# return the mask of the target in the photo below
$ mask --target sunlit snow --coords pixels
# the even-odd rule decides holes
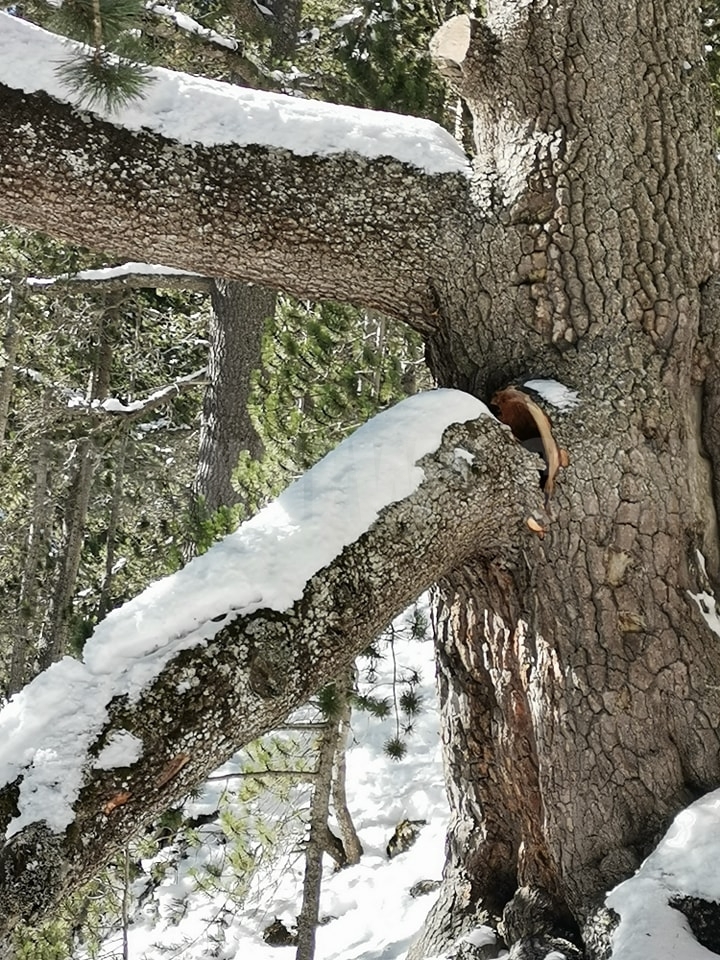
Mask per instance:
[[[419,880],[439,880],[443,868],[445,832],[448,812],[444,788],[438,713],[434,685],[434,644],[396,637],[394,643],[397,659],[406,668],[418,670],[421,680],[417,690],[424,708],[414,720],[405,760],[392,762],[382,747],[395,728],[392,719],[382,722],[362,711],[353,714],[351,745],[347,755],[347,798],[352,817],[365,851],[360,863],[337,872],[326,856],[319,915],[332,920],[317,929],[316,960],[403,960],[437,894],[412,897],[409,890]],[[134,914],[128,930],[128,955],[139,960],[166,960],[171,946],[175,960],[206,960],[216,945],[213,936],[221,933],[220,956],[233,960],[293,960],[295,947],[275,948],[262,941],[262,931],[277,917],[291,928],[300,910],[303,858],[287,856],[257,874],[247,901],[238,907],[221,892],[194,882],[193,874],[216,860],[217,848],[210,836],[167,874],[154,896],[154,905]],[[404,818],[427,821],[413,847],[390,861],[384,850],[397,824]],[[189,816],[216,810],[226,783],[222,780],[206,784],[199,798],[185,808]],[[379,663],[374,693],[381,696],[391,693],[393,668],[388,656]],[[122,953],[121,934],[103,943],[103,957]],[[488,927],[471,933],[474,942],[492,942]],[[179,898],[186,904],[179,918],[173,907]],[[220,772],[235,769],[231,761]],[[218,931],[224,908],[227,916]]]
[[[112,769],[122,766],[130,766],[138,760],[142,754],[143,745],[140,739],[128,731],[119,731],[112,735],[109,741],[101,751],[93,765],[97,769]]]
[[[717,955],[699,944],[682,913],[669,905],[675,897],[693,897],[718,902],[720,898],[720,790],[706,795],[678,814],[664,838],[633,877],[618,886],[608,895],[606,903],[619,914],[621,921],[614,936],[611,960],[710,960]]]
[[[568,411],[578,406],[580,401],[578,392],[573,390],[553,379],[536,379],[523,382],[523,387],[532,390],[541,396],[546,402],[562,411]]]
[[[371,526],[384,506],[409,496],[424,478],[417,461],[437,448],[447,425],[489,415],[483,403],[459,391],[440,390],[417,394],[369,421],[255,517],[177,573],[158,582],[103,620],[85,646],[83,663],[67,657],[38,676],[0,712],[0,782],[10,782],[23,773],[18,806],[21,814],[9,824],[8,837],[35,820],[45,820],[53,830],[62,831],[72,820],[72,806],[81,782],[83,755],[106,719],[106,706],[115,695],[136,698],[178,651],[204,643],[223,627],[212,618],[232,610],[246,615],[260,608],[285,610],[301,597],[307,581]]]
[[[169,139],[185,143],[259,145],[285,149],[297,155],[355,153],[372,158],[389,156],[433,174],[471,172],[465,153],[449,133],[435,123],[422,119],[262,92],[155,67],[151,72],[152,79],[141,97],[112,113],[95,106],[92,111],[129,130],[149,129]],[[57,77],[57,66],[82,53],[82,46],[8,14],[0,12],[0,84],[29,93],[44,90],[56,98],[72,102],[73,96]],[[82,164],[83,157],[73,153],[73,163]]]
[[[83,270],[73,274],[66,274],[56,277],[45,278],[35,277],[28,277],[27,284],[31,287],[46,287],[64,281],[72,280],[85,281],[101,281],[113,279],[119,279],[129,276],[151,276],[196,277],[201,275],[175,268],[157,264],[134,262],[128,262],[117,266]]]

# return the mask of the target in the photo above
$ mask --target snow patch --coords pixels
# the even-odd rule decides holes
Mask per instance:
[[[447,426],[491,414],[483,403],[461,391],[437,390],[413,396],[369,421],[260,513],[174,575],[158,581],[133,600],[109,614],[86,643],[83,663],[68,657],[51,666],[13,698],[0,713],[0,782],[6,783],[23,774],[18,803],[20,815],[9,824],[7,837],[35,821],[45,820],[53,831],[61,831],[73,820],[73,807],[82,778],[83,757],[107,720],[106,706],[115,696],[135,699],[179,651],[205,643],[223,628],[223,622],[212,619],[229,612],[245,615],[262,608],[284,611],[301,597],[307,581],[371,526],[384,507],[411,495],[425,477],[417,462],[438,447]]]
[[[28,286],[42,287],[69,280],[100,281],[137,275],[144,276],[187,276],[196,277],[202,275],[158,264],[134,262],[127,263],[111,267],[83,270],[73,274],[66,274],[55,277],[47,278],[29,277],[26,282]]]
[[[493,945],[496,941],[496,935],[493,929],[485,925],[482,925],[462,937],[461,941],[478,947],[488,945]]]
[[[695,601],[700,611],[709,628],[720,638],[720,614],[718,613],[716,601],[713,595],[705,591],[695,594],[688,590],[689,596]]]
[[[462,173],[469,176],[471,171],[466,155],[451,135],[438,125],[423,119],[308,100],[253,90],[155,67],[149,73],[153,81],[144,88],[144,96],[111,113],[97,106],[91,111],[117,125],[136,132],[147,128],[161,136],[184,143],[258,145],[287,150],[299,156],[355,153],[370,158],[389,156],[432,174]],[[74,102],[57,75],[57,65],[77,56],[85,48],[6,13],[0,13],[0,83],[29,94],[43,90],[59,100]],[[81,153],[67,154],[68,162],[84,163]]]
[[[612,960],[709,960],[716,955],[698,943],[682,913],[668,905],[674,898],[689,896],[716,902],[720,900],[720,790],[708,794],[678,814],[670,828],[655,850],[645,861],[635,875],[615,888],[606,898],[606,904],[620,915],[620,921],[613,938]]]
[[[548,403],[562,411],[568,411],[577,407],[580,402],[578,391],[572,390],[554,379],[537,379],[524,382],[522,386],[536,392]]]
[[[105,770],[120,767],[128,767],[135,763],[143,755],[143,741],[128,731],[123,730],[113,734],[93,765],[95,769]]]

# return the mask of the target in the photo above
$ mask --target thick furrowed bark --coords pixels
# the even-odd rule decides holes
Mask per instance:
[[[682,2],[616,4],[591,0],[557,5],[551,17],[499,0],[482,27],[461,20],[439,37],[433,49],[474,110],[479,160],[500,222],[485,226],[477,257],[479,290],[463,302],[461,288],[439,290],[440,317],[430,340],[430,361],[442,385],[461,385],[485,399],[510,380],[550,375],[580,391],[581,407],[570,416],[551,411],[560,443],[570,451],[571,468],[562,474],[553,503],[557,514],[549,536],[526,553],[527,565],[509,572],[496,563],[472,563],[444,580],[438,643],[453,813],[445,890],[412,957],[437,954],[480,921],[499,920],[516,888],[529,887],[555,903],[551,924],[511,907],[510,937],[575,936],[609,889],[637,867],[679,808],[720,781],[717,639],[690,594],[702,594],[718,578],[717,516],[701,435],[715,463],[720,463],[720,444],[710,416],[698,414],[699,383],[707,370],[706,403],[718,408],[716,333],[700,327],[702,288],[715,269],[717,253],[717,195],[709,108],[700,72],[702,49],[694,11]],[[603,956],[610,930],[603,930],[587,955]]]
[[[438,451],[422,460],[426,478],[413,495],[383,510],[374,526],[308,582],[303,598],[283,614],[265,610],[232,621],[204,646],[185,650],[170,661],[159,677],[132,703],[123,697],[108,706],[109,721],[92,747],[73,822],[63,835],[54,834],[43,824],[30,825],[9,840],[0,854],[0,933],[5,934],[20,917],[38,919],[49,914],[59,899],[98,869],[136,831],[139,824],[178,799],[242,745],[273,727],[317,688],[345,671],[366,643],[399,610],[434,581],[470,557],[503,557],[512,568],[533,536],[525,525],[528,515],[542,506],[533,459],[491,418],[449,428]],[[114,732],[127,730],[143,742],[144,754],[132,767],[112,770],[92,769],[92,760]],[[0,791],[0,825],[11,821],[19,787],[18,781]],[[458,447],[475,456],[473,464],[457,454]],[[193,685],[182,682],[193,675]]]
[[[443,240],[451,223],[455,234],[468,196],[469,183],[460,173],[431,176],[390,158],[367,159],[355,154],[297,156],[286,150],[257,146],[188,146],[150,132],[132,133],[42,94],[29,95],[0,86],[0,218],[121,257],[167,264],[205,275],[239,279],[277,287],[300,296],[356,302],[407,318],[427,330],[436,304],[428,282],[443,261]]]

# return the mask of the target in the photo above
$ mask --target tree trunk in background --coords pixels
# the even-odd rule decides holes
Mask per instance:
[[[272,60],[291,60],[297,46],[302,10],[302,0],[273,0],[271,5],[274,16],[271,32],[271,49],[270,54]]]
[[[89,436],[77,441],[74,453],[74,465],[65,505],[63,526],[65,533],[63,549],[58,565],[45,642],[40,651],[39,664],[42,670],[66,654],[73,609],[73,601],[80,564],[93,479],[98,457],[93,438]],[[122,293],[112,294],[99,318],[98,350],[89,397],[90,401],[104,401],[109,393],[113,350],[116,334],[116,313],[122,302]]]
[[[230,507],[243,502],[242,493],[235,488],[232,481],[241,453],[247,450],[252,458],[259,458],[262,454],[262,444],[253,424],[248,410],[252,373],[260,367],[263,334],[266,320],[274,313],[276,292],[254,285],[214,279],[211,288],[212,310],[209,333],[210,345],[208,372],[210,382],[205,395],[197,471],[194,486],[194,495],[201,498],[206,515],[211,515],[224,506]]]
[[[585,937],[588,956],[603,956],[608,943],[594,947],[604,893],[635,870],[677,810],[719,782],[720,659],[695,595],[718,584],[716,502],[697,397],[705,371],[716,369],[717,321],[702,313],[702,288],[717,267],[715,174],[706,97],[696,65],[701,54],[690,4],[560,2],[551,18],[509,2],[497,4],[487,26],[455,22],[437,36],[435,52],[466,97],[476,118],[479,162],[497,194],[488,198],[497,218],[484,229],[493,254],[472,297],[463,301],[449,285],[441,294],[444,319],[428,346],[431,366],[442,385],[462,387],[489,401],[496,390],[519,378],[552,377],[579,390],[581,403],[576,411],[550,411],[558,441],[571,455],[549,507],[554,522],[514,566],[499,560],[467,564],[441,584],[437,626],[437,648],[452,818],[444,888],[412,957],[432,955],[480,922],[504,919],[508,939]],[[459,28],[468,41],[466,60],[444,40]],[[554,905],[554,925],[527,905],[535,898]],[[720,451],[716,427],[704,435],[713,465]],[[643,32],[652,21],[652,44]]]
[[[116,539],[122,511],[124,487],[125,468],[128,443],[128,432],[126,428],[123,433],[113,458],[114,476],[110,513],[107,526],[106,547],[105,570],[100,593],[97,618],[101,621],[110,609],[110,599],[112,583],[114,572]]]
[[[5,311],[5,329],[0,357],[1,366],[0,371],[0,450],[4,444],[7,425],[9,408],[14,379],[14,366],[20,339],[20,331],[15,323],[17,291],[11,284],[4,298]]]
[[[338,695],[338,705],[339,711],[338,720],[337,743],[334,761],[334,772],[332,784],[332,802],[340,833],[345,855],[346,865],[358,864],[364,852],[348,807],[346,789],[346,754],[351,734],[351,716],[352,712],[349,695],[353,687],[355,669],[344,679],[339,679],[335,684]]]
[[[41,563],[48,550],[51,499],[50,494],[51,441],[43,436],[36,444],[33,460],[35,475],[33,498],[32,521],[28,530],[12,647],[7,695],[11,696],[22,688],[29,678],[31,654],[35,651],[30,639],[32,629],[40,624],[43,615],[38,616],[38,605]],[[43,412],[47,407],[47,392],[44,397]]]
[[[333,763],[338,742],[339,725],[337,721],[329,719],[319,740],[318,759],[310,809],[309,836],[305,853],[305,867],[302,905],[297,924],[298,943],[295,960],[313,960],[315,949],[315,935],[319,920],[319,906],[322,875],[322,862],[328,826],[329,807],[333,774]]]

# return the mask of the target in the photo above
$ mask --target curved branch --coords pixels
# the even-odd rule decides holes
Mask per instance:
[[[244,744],[276,726],[320,686],[342,673],[375,634],[403,607],[436,580],[472,556],[502,556],[511,566],[529,546],[528,514],[542,505],[534,460],[478,402],[448,390],[412,397],[358,432],[269,508],[264,522],[278,539],[275,545],[258,539],[258,523],[246,524],[255,551],[237,573],[237,540],[229,539],[107,619],[104,646],[99,633],[89,643],[84,664],[66,659],[42,674],[0,713],[0,770],[7,783],[0,792],[0,824],[10,837],[0,853],[0,934],[5,934],[19,918],[37,920],[49,914],[61,897],[92,875],[141,823],[171,805]],[[336,532],[337,517],[362,511],[366,485],[387,492],[403,472],[397,458],[398,447],[434,451],[407,465],[415,490],[379,510],[378,518],[349,542]],[[275,581],[286,579],[291,550],[336,556],[304,581],[301,597],[283,608],[270,609]],[[217,562],[233,582],[265,565],[275,579],[248,592],[246,606],[218,608]],[[166,636],[141,654],[131,633],[150,618],[162,626]],[[298,512],[310,494],[321,497],[315,518],[323,537],[311,526],[309,547]],[[296,523],[307,541],[288,543],[286,529]],[[480,414],[480,418],[445,428],[439,447],[433,450],[444,423]],[[179,612],[173,585],[180,582],[187,609]],[[88,714],[94,713],[77,726],[78,697]],[[187,636],[177,629],[184,616],[194,625]],[[67,724],[75,730],[68,746]]]
[[[257,282],[316,299],[333,298],[374,307],[428,326],[434,303],[427,281],[447,269],[446,237],[452,235],[454,248],[470,188],[464,156],[447,132],[430,122],[253,91],[157,69],[145,99],[122,108],[114,119],[77,111],[64,97],[53,68],[75,49],[32,25],[0,13],[0,85],[0,215],[3,219],[130,259],[151,260],[202,274]],[[22,68],[23,56],[32,58],[32,71]]]

